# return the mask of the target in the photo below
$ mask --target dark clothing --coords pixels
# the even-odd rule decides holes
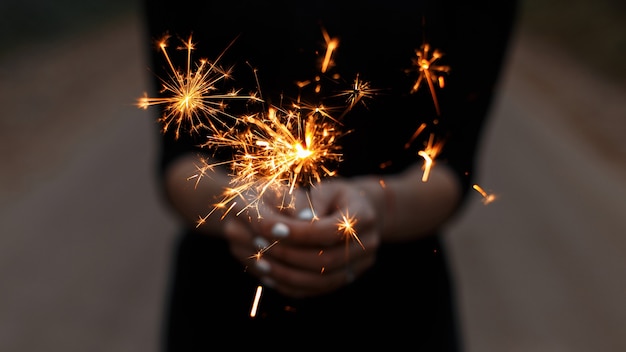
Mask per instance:
[[[244,94],[260,88],[266,101],[277,105],[284,97],[296,97],[299,93],[294,82],[310,79],[318,73],[320,56],[324,51],[323,30],[340,40],[332,71],[341,75],[332,81],[350,86],[357,74],[377,90],[376,95],[359,104],[342,119],[342,129],[349,132],[340,139],[342,159],[337,166],[339,178],[365,174],[394,174],[424,160],[418,154],[431,134],[445,142],[437,162],[448,164],[457,174],[465,196],[471,187],[478,144],[495,91],[515,17],[515,3],[511,1],[363,1],[359,2],[321,1],[308,2],[288,1],[178,1],[174,2],[146,0],[146,17],[151,38],[157,39],[168,33],[186,40],[191,34],[196,45],[195,58],[219,59],[224,66],[235,65],[235,84]],[[306,346],[341,347],[378,343],[389,348],[396,346],[418,351],[456,351],[462,345],[456,321],[454,292],[439,235],[402,244],[382,244],[376,265],[352,284],[339,291],[325,296],[302,300],[288,299],[266,288],[261,300],[260,313],[254,320],[248,316],[257,281],[230,255],[225,241],[196,235],[189,228],[181,236],[175,256],[166,327],[166,351],[206,351],[223,339],[237,346],[294,346],[293,340]],[[441,111],[437,112],[427,82],[423,82],[416,93],[410,92],[419,75],[411,60],[424,42],[443,53],[437,64],[449,66],[445,87],[435,89]],[[162,135],[161,173],[173,159],[189,151],[203,152],[195,146],[203,141],[201,134],[182,134],[178,140],[169,132]],[[151,47],[152,66],[156,77],[168,77],[168,69],[162,54]],[[409,147],[404,146],[423,122],[428,126]],[[241,334],[241,339],[232,340],[231,334]],[[155,87],[160,87],[160,81],[155,79]]]

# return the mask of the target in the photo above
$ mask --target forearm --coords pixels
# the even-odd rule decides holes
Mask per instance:
[[[462,194],[457,176],[447,167],[443,165],[434,165],[426,182],[422,181],[423,172],[420,166],[416,165],[401,174],[386,176],[369,176],[357,178],[355,181],[365,194],[377,208],[382,234],[382,240],[386,242],[394,242],[414,239],[430,235],[449,220],[460,201]]]
[[[222,235],[222,225],[221,218],[223,214],[219,208],[214,213],[207,217],[214,209],[216,204],[220,201],[225,188],[228,184],[229,178],[224,171],[217,169],[207,170],[202,177],[198,180],[199,169],[202,165],[200,159],[197,155],[190,153],[180,157],[169,164],[165,172],[164,179],[165,190],[169,203],[186,224],[197,227],[198,232],[214,235]]]

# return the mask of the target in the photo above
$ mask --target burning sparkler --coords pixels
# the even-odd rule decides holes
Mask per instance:
[[[295,187],[309,187],[327,177],[334,176],[335,172],[331,164],[340,161],[342,155],[339,152],[340,146],[335,142],[342,134],[331,120],[319,118],[324,114],[319,108],[305,113],[296,106],[292,111],[271,106],[266,114],[262,113],[241,117],[240,122],[245,127],[240,131],[233,129],[227,133],[209,136],[204,146],[212,148],[229,147],[234,151],[234,159],[218,164],[228,164],[231,171],[231,187],[225,190],[223,199],[215,205],[214,210],[222,208],[229,212],[235,200],[240,198],[245,204],[238,213],[251,208],[258,208],[259,203],[268,192],[274,192],[278,196],[292,195]],[[216,166],[216,164],[204,164],[197,174],[199,178],[204,174],[205,170]],[[292,206],[293,198],[280,206]]]
[[[213,63],[203,59],[193,66],[191,55],[195,47],[190,36],[183,47],[187,52],[187,65],[185,70],[178,69],[173,63],[167,51],[167,36],[158,44],[170,70],[169,80],[162,78],[162,97],[152,98],[145,95],[137,101],[138,107],[145,109],[153,105],[163,105],[165,113],[157,120],[163,124],[163,133],[174,126],[176,139],[184,129],[194,133],[207,129],[206,140],[199,145],[212,153],[224,148],[233,152],[230,160],[212,162],[202,158],[196,167],[197,173],[188,178],[197,184],[213,170],[221,166],[229,169],[231,179],[220,200],[208,214],[199,217],[196,225],[200,226],[217,210],[223,210],[222,218],[236,208],[238,216],[246,210],[256,209],[257,215],[261,216],[258,206],[268,198],[281,199],[279,207],[290,207],[294,204],[295,188],[302,188],[306,191],[326,177],[333,177],[336,173],[334,166],[343,158],[337,140],[348,131],[341,131],[341,120],[354,106],[375,94],[369,83],[357,75],[350,89],[328,96],[346,98],[343,104],[332,105],[320,98],[318,102],[312,103],[303,101],[300,95],[289,104],[272,105],[259,111],[254,111],[246,115],[235,115],[227,112],[225,101],[232,99],[254,100],[263,103],[260,86],[257,95],[240,96],[236,89],[222,94],[216,84],[232,78],[232,68],[225,69],[218,65],[221,55]],[[320,66],[320,74],[326,74],[334,65],[332,57],[339,44],[338,38],[330,37],[324,29],[323,34],[326,41],[326,51]],[[358,242],[363,247],[354,228],[357,219],[346,214],[338,225],[338,230]],[[277,241],[253,254],[250,259],[260,259],[265,252],[278,243]],[[318,83],[314,87],[315,96],[320,97],[322,80],[319,75],[312,80]],[[250,315],[255,316],[262,289],[260,285]],[[303,82],[298,86],[303,90],[309,82]]]
[[[164,113],[159,119],[165,132],[173,125],[175,129],[175,135],[178,139],[182,129],[187,129],[191,132],[198,132],[203,129],[209,129],[215,133],[228,124],[220,117],[237,118],[226,112],[225,100],[238,99],[251,100],[260,100],[252,95],[241,97],[236,89],[225,93],[220,93],[217,84],[231,78],[232,68],[223,68],[217,65],[221,56],[212,62],[202,58],[195,66],[192,62],[192,53],[195,48],[191,35],[180,49],[187,50],[186,70],[182,70],[173,65],[167,50],[169,36],[165,36],[157,45],[163,54],[171,71],[169,81],[161,78],[162,84],[161,94],[166,95],[162,97],[149,97],[146,92],[143,97],[138,99],[137,106],[144,109],[154,105],[164,105]]]
[[[364,99],[373,97],[377,93],[377,89],[371,88],[370,83],[371,82],[360,80],[359,74],[357,74],[353,82],[351,89],[345,90],[335,96],[340,96],[345,97],[347,105],[344,111],[339,118],[340,119],[344,117],[354,106],[360,102],[365,106],[367,106]]]

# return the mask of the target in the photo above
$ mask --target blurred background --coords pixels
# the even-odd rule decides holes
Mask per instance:
[[[0,350],[13,352],[158,351],[160,324],[175,222],[160,200],[154,181],[155,127],[147,114],[133,105],[149,86],[140,6],[136,0],[54,1],[3,0],[0,4],[0,258]],[[456,278],[464,342],[469,352],[502,351],[626,351],[626,336],[626,188],[626,4],[617,0],[523,0],[517,29],[499,94],[482,143],[478,184],[498,198],[486,206],[478,192],[472,195],[464,214],[451,225],[445,239]]]

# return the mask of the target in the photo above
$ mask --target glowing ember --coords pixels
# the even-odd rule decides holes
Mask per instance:
[[[422,177],[422,181],[425,182],[428,180],[431,169],[435,162],[435,159],[441,150],[443,143],[439,142],[435,143],[434,138],[434,134],[431,134],[425,149],[418,152],[418,155],[424,158],[425,162],[423,168],[424,172]]]
[[[473,189],[480,193],[483,198],[482,199],[483,204],[487,205],[496,200],[497,196],[496,195],[491,193],[487,193],[483,188],[476,184],[473,184]]]
[[[250,313],[250,317],[254,318],[256,316],[259,303],[262,293],[263,287],[259,285],[256,290],[255,296],[253,302]]]

